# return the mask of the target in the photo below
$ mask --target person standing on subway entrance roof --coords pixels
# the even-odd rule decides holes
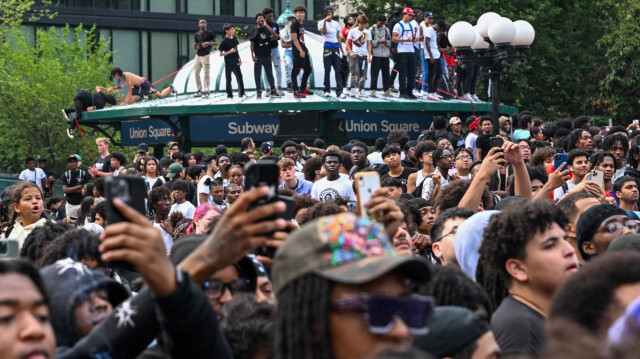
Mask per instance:
[[[193,49],[198,51],[195,57],[194,69],[197,91],[194,97],[209,97],[210,75],[209,76],[210,68],[210,54],[212,47],[218,45],[215,35],[211,31],[207,30],[207,22],[205,18],[200,18],[198,22],[199,31],[194,34],[194,38]],[[200,77],[200,72],[204,67],[204,92],[203,89]]]

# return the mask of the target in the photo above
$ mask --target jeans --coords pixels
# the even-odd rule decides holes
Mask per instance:
[[[379,72],[382,71],[382,80],[383,84],[382,87],[383,91],[387,91],[391,86],[389,67],[390,63],[389,57],[376,57],[372,57],[371,70],[371,90],[376,91],[377,87]]]
[[[400,94],[411,94],[413,90],[415,82],[415,76],[417,69],[414,53],[410,52],[399,52],[396,57],[399,74],[399,90]]]
[[[195,61],[194,68],[197,90],[200,91],[202,90],[202,85],[200,77],[200,73],[204,66],[204,91],[208,93],[210,84],[210,73],[209,75],[210,65],[209,61],[210,55],[201,56],[195,55]]]
[[[441,72],[448,80],[450,77],[450,75],[448,69],[447,63],[445,57],[441,54],[440,58],[441,66]]]
[[[270,89],[275,90],[274,85],[274,80],[271,65],[271,57],[266,57],[256,56],[257,61],[254,64],[254,77],[257,91],[260,93],[261,86],[260,82],[261,68],[265,70],[268,83],[270,87],[267,87],[265,83],[265,89]]]
[[[429,93],[436,93],[437,91],[439,82],[442,75],[442,69],[439,57],[438,59],[434,59],[434,63],[431,63],[431,61],[428,61],[429,71]]]
[[[226,88],[226,92],[229,97],[232,97],[232,93],[231,76],[232,72],[235,75],[238,86],[239,95],[240,97],[245,94],[242,73],[239,65],[235,64],[236,65],[231,65],[225,64],[225,72]]]
[[[330,92],[330,76],[331,68],[333,67],[335,77],[336,85],[336,94],[341,94],[343,90],[342,75],[342,59],[340,53],[339,45],[335,43],[335,46],[325,46],[323,52],[324,78],[324,87],[323,92]]]
[[[428,61],[425,59],[424,50],[425,49],[421,49],[421,54],[422,74],[422,83],[423,81],[422,87],[422,91],[424,92],[428,91],[429,86],[428,88],[429,70]]]
[[[360,90],[364,90],[365,85],[367,77],[368,67],[368,56],[364,55],[356,54],[356,56],[350,58],[351,85],[356,88]]]
[[[273,66],[275,70],[275,84],[277,88],[281,88],[282,86],[281,59],[278,47],[271,49],[271,60],[273,64]],[[263,71],[263,77],[265,74],[264,69]]]
[[[292,82],[291,79],[291,74],[293,62],[293,57],[292,50],[290,49],[286,49],[284,53],[286,80],[287,84],[289,84]]]
[[[301,57],[299,53],[295,51],[294,55],[293,68],[291,76],[292,78],[292,86],[294,91],[299,89],[304,90],[307,88],[307,82],[310,75],[311,69],[310,57],[308,50],[303,46],[303,50],[305,53],[305,58]],[[298,81],[297,77],[301,70],[303,70],[302,78],[300,82],[300,86],[298,86]]]

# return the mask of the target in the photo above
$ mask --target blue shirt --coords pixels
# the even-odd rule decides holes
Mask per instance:
[[[306,194],[310,196],[312,188],[313,187],[313,183],[304,179],[302,179],[298,178],[298,182],[296,188],[292,188],[298,196]],[[280,189],[287,188],[285,182],[283,182],[279,187]]]

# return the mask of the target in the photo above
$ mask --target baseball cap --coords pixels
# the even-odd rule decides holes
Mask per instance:
[[[461,119],[458,117],[453,117],[449,120],[449,124],[452,125],[458,124],[462,123]]]
[[[216,155],[225,154],[227,153],[227,149],[226,146],[222,145],[217,145],[215,151]]]
[[[166,176],[168,178],[172,178],[176,176],[176,174],[182,171],[183,167],[181,164],[177,163],[172,163],[169,167],[169,171]]]
[[[263,154],[267,154],[272,149],[273,145],[270,141],[266,141],[261,144],[261,150]]]
[[[424,17],[427,18],[433,18],[433,13],[429,11],[428,11],[424,13]]]
[[[79,161],[77,156],[72,154],[72,155],[69,156],[67,162],[69,162],[73,160]]]
[[[427,281],[431,275],[430,264],[423,258],[415,256],[397,254],[393,249],[385,231],[381,224],[345,212],[331,216],[321,217],[306,224],[293,234],[276,252],[272,273],[272,280],[277,294],[281,292],[288,284],[305,275],[314,274],[331,281],[344,284],[359,284],[366,283],[381,277],[397,269],[401,270],[405,277],[418,281]]]
[[[140,143],[138,146],[138,153],[141,153],[148,152],[148,145],[145,143]]]
[[[406,7],[402,10],[402,14],[405,14],[414,15],[414,13],[412,9],[413,8],[407,7]]]

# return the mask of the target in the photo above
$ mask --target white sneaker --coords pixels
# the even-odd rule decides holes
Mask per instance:
[[[471,95],[471,96],[475,102],[482,102],[476,94],[475,94]]]
[[[343,92],[338,95],[337,96],[338,99],[346,99],[346,96],[344,92]]]
[[[413,93],[414,96],[419,97],[421,96],[420,91],[418,89],[414,89],[412,93]]]
[[[362,89],[361,91],[360,89],[359,96],[360,97],[368,97],[368,95],[366,93],[364,89]]]
[[[357,89],[356,88],[352,88],[350,91],[349,95],[352,97],[356,97],[358,92],[357,93]]]
[[[74,139],[74,129],[67,128],[66,130],[67,134],[67,135],[70,139]]]
[[[266,89],[265,92],[264,97],[270,97],[270,93],[271,91],[270,89]]]
[[[440,101],[440,97],[439,99],[434,93],[428,93],[426,98],[427,100],[436,101]]]
[[[467,100],[468,101],[475,102],[474,98],[472,97],[470,93],[467,93],[463,95],[463,99]]]
[[[330,97],[331,95],[329,91],[324,91],[323,94],[324,97]]]
[[[280,87],[279,86],[276,90],[276,93],[281,97],[285,96],[284,95],[284,93]]]
[[[375,90],[372,90],[369,96],[372,97],[377,97],[376,92]]]
[[[441,100],[443,99],[443,95],[442,97],[441,95],[437,93],[433,93],[433,95]]]
[[[390,97],[394,97],[392,93],[389,91],[385,91],[382,96],[385,97],[389,98]]]

